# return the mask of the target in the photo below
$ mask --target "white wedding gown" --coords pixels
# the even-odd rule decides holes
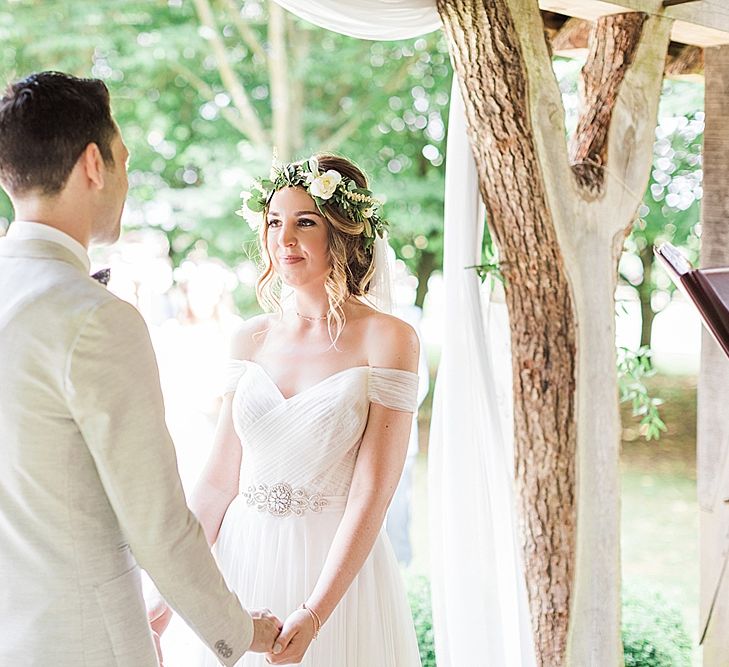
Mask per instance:
[[[370,401],[410,413],[416,410],[417,373],[364,366],[346,369],[287,399],[262,367],[253,362],[232,360],[226,390],[233,391],[233,421],[242,445],[241,492],[227,509],[215,548],[216,558],[229,586],[247,608],[268,608],[282,620],[306,600],[319,577],[344,510],[361,439],[366,425]],[[383,527],[360,572],[300,664],[306,667],[420,667],[419,653],[411,613],[394,554]],[[269,667],[262,654],[246,653],[235,667]],[[211,652],[205,659],[205,667],[218,665]]]

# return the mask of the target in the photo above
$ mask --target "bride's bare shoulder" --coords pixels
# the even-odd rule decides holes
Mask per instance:
[[[230,340],[230,356],[235,359],[250,360],[255,356],[255,352],[260,346],[267,332],[278,319],[276,315],[265,313],[244,320],[234,331]]]
[[[401,369],[417,372],[419,353],[419,339],[413,327],[398,317],[372,310],[367,316],[366,337],[365,341],[368,354],[368,362],[370,366]]]

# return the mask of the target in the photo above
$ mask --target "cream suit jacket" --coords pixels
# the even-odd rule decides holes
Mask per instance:
[[[211,554],[199,523],[188,509],[179,478],[173,446],[167,430],[156,362],[146,325],[137,311],[90,278],[77,257],[58,243],[0,238],[0,665],[71,667],[154,667],[158,665],[141,593],[140,567],[147,571],[164,597],[226,666],[234,664],[251,644],[253,629],[251,617],[227,588]]]

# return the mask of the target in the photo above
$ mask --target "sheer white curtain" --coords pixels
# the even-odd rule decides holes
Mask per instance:
[[[480,262],[484,213],[478,190],[476,169],[466,134],[462,99],[455,81],[452,90],[446,165],[444,264],[445,300],[445,335],[435,391],[429,453],[429,501],[434,624],[438,665],[531,666],[535,664],[525,585],[517,539],[513,478],[511,374],[508,320],[505,304],[491,299],[491,289],[485,289],[472,266]]]
[[[444,341],[436,388],[429,458],[429,498],[434,627],[438,667],[532,667],[535,663],[520,553],[516,538],[516,517],[513,488],[510,358],[508,326],[505,305],[485,297],[475,270],[465,268],[479,263],[483,217],[478,191],[477,174],[468,139],[462,100],[454,81],[450,111],[446,166],[444,278],[446,307]],[[328,29],[362,39],[388,40],[409,38],[439,29],[441,23],[433,0],[358,0],[352,3],[335,0],[274,0],[301,18]]]

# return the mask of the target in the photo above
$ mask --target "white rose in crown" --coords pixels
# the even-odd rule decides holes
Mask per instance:
[[[316,177],[312,182],[309,189],[311,195],[326,200],[331,198],[342,179],[341,174],[335,170],[330,170]]]
[[[371,218],[374,214],[374,208],[370,207],[371,208],[367,208],[362,211],[362,216],[367,219]]]

